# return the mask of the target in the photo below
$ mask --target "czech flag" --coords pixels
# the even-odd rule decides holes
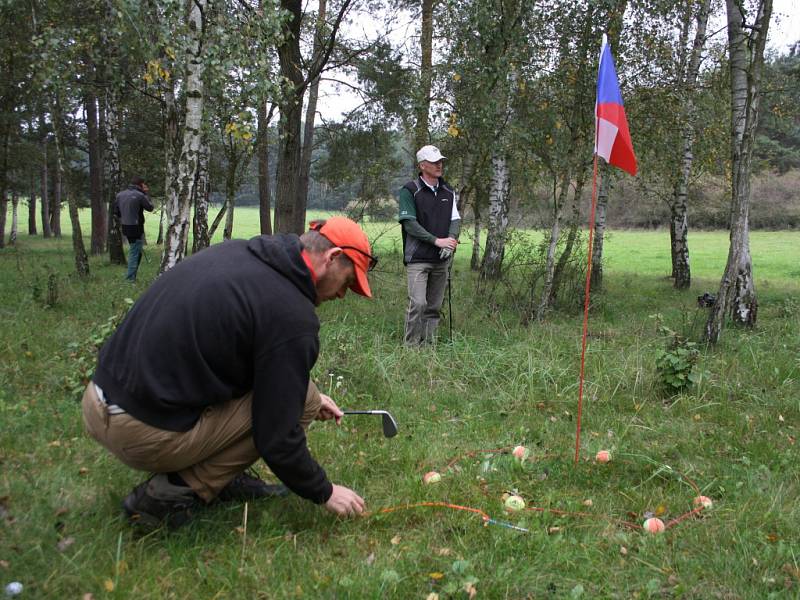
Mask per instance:
[[[604,33],[600,57],[598,79],[597,85],[595,153],[605,159],[608,164],[618,167],[634,176],[637,171],[637,163],[633,148],[610,46]]]

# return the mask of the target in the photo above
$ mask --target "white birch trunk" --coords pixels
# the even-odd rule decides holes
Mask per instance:
[[[506,154],[495,154],[492,158],[492,174],[489,198],[486,245],[481,266],[480,275],[481,279],[496,279],[500,277],[508,225],[508,213],[509,177]]]
[[[758,116],[761,76],[764,59],[764,50],[772,9],[772,0],[766,0],[758,6],[758,13],[753,23],[745,23],[745,15],[736,0],[726,0],[730,59],[731,86],[732,193],[731,208],[730,244],[727,262],[715,303],[705,327],[705,338],[712,343],[718,342],[725,318],[729,314],[735,323],[750,326],[755,326],[757,314],[757,303],[749,245],[749,221],[750,177],[754,140]]]
[[[194,220],[193,253],[201,250],[209,246],[210,242],[208,232],[208,201],[210,188],[209,173],[210,154],[211,152],[207,139],[204,138],[200,151],[197,179],[197,183],[195,189],[194,205],[195,209]]]
[[[204,103],[204,91],[202,78],[204,69],[202,57],[203,43],[203,14],[207,5],[207,0],[193,0],[187,23],[192,37],[188,45],[186,88],[186,111],[182,147],[175,180],[168,193],[165,211],[168,225],[160,270],[161,274],[173,267],[184,258],[189,229],[191,201],[196,183],[196,174],[198,166]]]
[[[687,208],[688,190],[692,169],[696,114],[694,103],[694,96],[701,58],[706,39],[706,29],[710,7],[710,0],[703,0],[698,9],[696,31],[686,74],[684,78],[684,107],[685,121],[683,129],[683,152],[681,170],[674,192],[674,198],[671,210],[672,273],[674,278],[674,287],[678,289],[690,288],[691,276],[688,243],[688,223]]]
[[[603,281],[603,258],[604,236],[606,225],[606,216],[610,183],[610,169],[606,163],[598,165],[599,174],[601,181],[598,193],[595,212],[594,231],[594,237],[592,247],[592,254],[590,283],[591,287],[598,291],[602,289]]]

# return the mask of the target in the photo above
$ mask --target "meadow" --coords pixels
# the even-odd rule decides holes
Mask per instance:
[[[76,278],[65,212],[63,239],[20,236],[16,247],[0,249],[0,584],[22,582],[22,598],[649,598],[800,598],[800,485],[797,438],[800,421],[800,232],[752,232],[751,245],[759,302],[758,327],[749,331],[727,326],[717,347],[700,346],[699,383],[679,393],[666,393],[654,363],[667,341],[657,324],[695,337],[707,313],[696,305],[697,295],[716,292],[727,255],[728,232],[689,232],[694,285],[687,291],[673,291],[669,277],[669,234],[665,231],[612,231],[607,235],[604,291],[594,294],[590,319],[579,461],[574,463],[582,315],[555,311],[545,322],[522,325],[518,313],[499,302],[488,303],[469,267],[469,239],[458,250],[452,278],[452,340],[445,317],[437,346],[411,351],[401,346],[406,297],[396,224],[368,223],[380,262],[372,278],[373,301],[352,295],[320,307],[322,351],[313,378],[344,408],[389,410],[400,425],[397,437],[383,438],[378,418],[351,415],[339,426],[316,422],[309,433],[310,447],[333,481],[354,488],[367,500],[369,515],[344,521],[297,497],[210,506],[179,531],[137,532],[121,517],[120,500],[144,476],[118,463],[84,434],[78,401],[86,376],[91,374],[96,346],[156,274],[161,250],[151,243],[136,285],[125,283],[123,267],[109,265],[106,256],[92,257],[89,279]],[[256,209],[236,209],[235,238],[258,234]],[[663,534],[643,533],[642,521],[652,514],[671,524]],[[503,495],[520,494],[528,508],[512,514],[504,510]],[[689,515],[699,494],[712,498],[714,507]],[[423,484],[422,475],[435,469],[443,476],[438,484]],[[522,463],[509,453],[518,444],[531,453]],[[593,460],[599,449],[612,453],[607,465]],[[156,240],[157,221],[148,219],[148,239]]]

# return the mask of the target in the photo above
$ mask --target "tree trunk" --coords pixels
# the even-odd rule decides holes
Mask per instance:
[[[226,199],[215,218],[209,230],[209,239],[213,239],[213,237],[217,229],[223,218],[227,212],[227,199]]]
[[[89,274],[89,263],[82,235],[77,203],[77,198],[67,189],[68,210],[72,228],[72,240],[76,270],[80,278],[86,278]],[[63,136],[63,125],[60,101],[58,97],[54,97],[51,112],[52,116],[56,149],[56,170],[59,189],[66,186],[66,180],[64,173],[66,162],[66,151]],[[60,201],[60,192],[57,196],[56,203]]]
[[[63,144],[63,138],[60,143],[56,138],[56,168],[53,173],[53,180],[52,184],[53,192],[53,201],[50,205],[51,229],[54,237],[58,238],[62,238],[61,223],[61,206],[63,195],[65,160],[65,155],[58,154],[64,148],[59,148],[59,143]]]
[[[7,209],[8,201],[7,197],[8,185],[8,159],[10,139],[10,133],[7,125],[3,123],[1,136],[2,140],[0,150],[0,248],[5,247],[5,227],[7,216]]]
[[[99,142],[97,100],[96,96],[91,91],[86,94],[84,103],[86,115],[87,135],[89,162],[91,219],[91,238],[90,251],[92,255],[102,254],[105,250],[107,231],[107,217],[106,206],[103,200],[102,179],[101,147]]]
[[[688,189],[693,163],[693,149],[696,117],[694,103],[694,96],[702,52],[706,38],[706,29],[710,7],[710,0],[703,0],[696,15],[697,22],[694,40],[683,86],[685,120],[682,133],[683,141],[683,153],[681,169],[674,191],[671,212],[670,234],[671,240],[672,272],[674,279],[674,287],[678,289],[689,289],[691,282],[691,275],[688,245],[688,222],[687,207]]]
[[[102,112],[101,129],[105,131],[106,140],[103,165],[106,185],[104,187],[108,218],[108,243],[109,259],[111,264],[120,265],[126,264],[119,218],[114,213],[114,207],[116,195],[122,188],[122,176],[120,160],[118,134],[121,127],[118,102],[118,93],[109,86],[105,93],[104,99],[105,105]]]
[[[236,179],[236,171],[238,167],[238,157],[236,151],[233,147],[234,142],[230,141],[231,151],[228,156],[228,162],[226,182],[226,204],[227,208],[226,221],[223,233],[223,240],[230,240],[232,236],[233,221],[235,205]]]
[[[305,205],[299,205],[299,185],[301,150],[301,122],[304,91],[304,79],[300,67],[302,60],[300,49],[300,34],[302,15],[302,3],[298,0],[281,0],[281,7],[291,16],[284,24],[284,40],[278,48],[281,75],[287,80],[289,88],[280,105],[278,168],[276,193],[275,230],[279,232],[292,232],[301,234],[305,228]]]
[[[414,151],[429,143],[430,137],[428,128],[429,122],[430,101],[432,80],[432,49],[433,27],[433,10],[434,0],[421,0],[421,23],[420,40],[421,62],[419,83],[416,90],[415,125],[414,135],[415,139],[415,146]]]
[[[37,208],[36,203],[36,186],[35,175],[33,171],[31,171],[30,180],[30,194],[28,204],[29,209],[28,212],[28,235],[37,235],[36,216],[36,212]]]
[[[492,174],[489,198],[487,233],[486,246],[483,257],[480,272],[481,280],[498,279],[501,273],[508,223],[508,210],[509,176],[506,155],[496,154],[492,158]]]
[[[265,235],[272,235],[272,230],[269,161],[269,125],[275,105],[268,112],[266,107],[267,101],[262,99],[259,103],[257,141],[256,148],[258,164],[260,234]]]
[[[471,271],[477,271],[480,269],[481,249],[480,245],[481,223],[481,218],[478,198],[479,194],[475,192],[472,204],[474,217],[473,230],[473,244],[470,265]]]
[[[41,194],[41,217],[43,238],[49,238],[52,234],[50,223],[49,195],[48,184],[49,179],[48,168],[47,134],[45,127],[44,116],[40,115],[39,119],[41,136],[41,150],[42,160],[40,176]]]
[[[598,193],[595,213],[594,232],[594,237],[592,247],[591,269],[590,286],[597,291],[601,290],[603,286],[603,257],[604,235],[606,224],[606,215],[608,200],[608,196],[610,185],[610,168],[604,162],[598,165],[598,169],[600,178],[600,185]]]
[[[188,42],[187,73],[185,82],[186,110],[182,148],[177,170],[176,180],[169,190],[165,209],[168,224],[160,273],[166,272],[183,259],[188,237],[191,199],[194,192],[201,140],[204,103],[203,72],[203,21],[207,0],[194,0],[188,19],[190,38]]]
[[[312,154],[313,150],[315,121],[320,77],[318,76],[310,84],[305,120],[303,142],[300,170],[299,192],[300,196],[299,203],[304,206],[308,206],[308,195]],[[326,0],[318,0],[318,12],[314,42],[313,52],[312,56],[316,58],[320,55],[323,49],[323,37],[327,3]]]
[[[570,178],[569,168],[568,167],[563,170],[560,189],[557,197],[554,197],[554,212],[552,225],[546,258],[544,283],[540,302],[536,311],[536,319],[541,322],[544,318],[545,314],[551,303],[551,297],[555,268],[555,255],[560,233],[560,225],[563,208],[569,190]]]
[[[715,302],[705,326],[705,339],[713,344],[719,340],[726,315],[730,314],[735,323],[751,327],[756,323],[758,306],[749,247],[749,222],[750,178],[753,149],[757,124],[764,50],[772,9],[772,0],[765,0],[758,7],[759,11],[754,23],[746,24],[744,11],[735,0],[726,0],[730,61],[731,93],[731,133],[732,161],[730,247],[726,266]]]
[[[569,230],[563,250],[556,265],[554,272],[551,296],[551,304],[558,295],[560,288],[562,276],[567,264],[571,257],[577,240],[580,229],[580,205],[582,197],[582,192],[588,173],[587,168],[579,168],[573,198],[570,221],[569,222]]]
[[[18,195],[15,190],[12,194],[12,220],[10,233],[9,238],[9,246],[15,246],[17,238],[18,230]]]
[[[210,245],[210,241],[208,227],[208,204],[210,187],[209,178],[209,170],[210,154],[211,150],[206,137],[204,136],[200,152],[194,203],[195,208],[194,221],[194,231],[192,252],[196,253]]]
[[[7,217],[8,204],[7,193],[4,185],[0,184],[0,207],[0,248],[5,248],[5,228]]]

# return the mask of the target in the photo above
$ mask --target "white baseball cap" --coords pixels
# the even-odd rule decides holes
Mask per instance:
[[[426,145],[419,150],[416,154],[417,163],[424,161],[426,161],[434,163],[447,158],[442,155],[440,151],[436,146],[430,145]]]

